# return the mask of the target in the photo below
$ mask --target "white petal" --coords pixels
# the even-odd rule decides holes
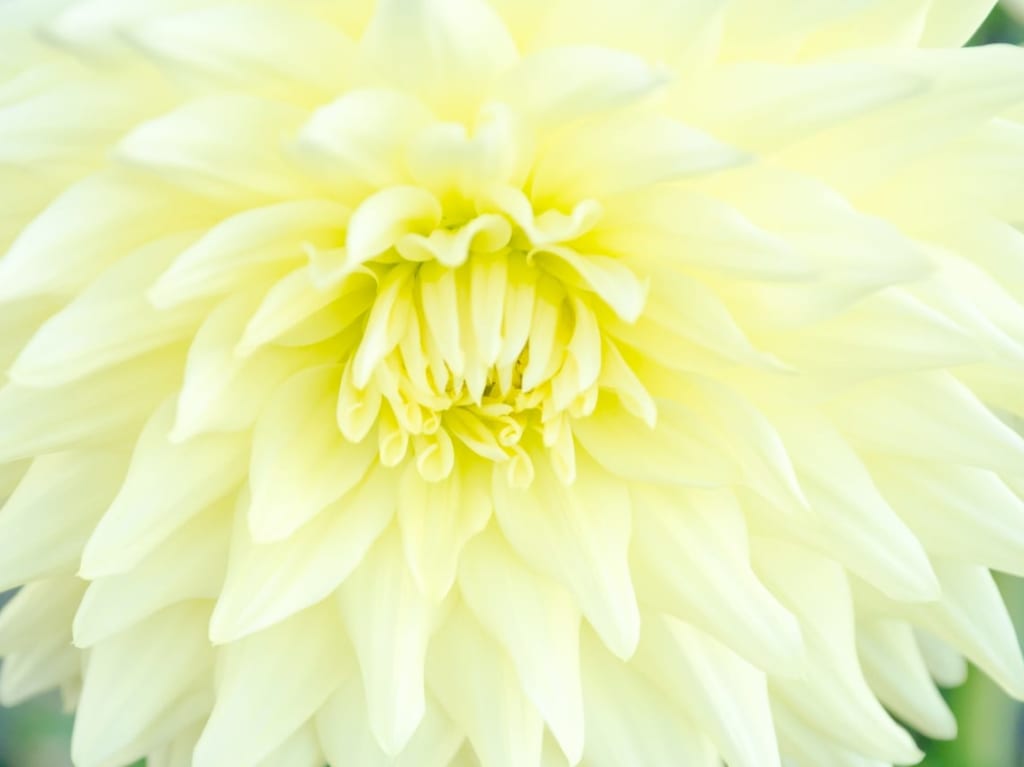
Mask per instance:
[[[626,323],[635,322],[645,307],[648,296],[648,283],[617,259],[600,255],[582,255],[568,248],[552,246],[539,249],[533,255],[533,259],[556,277],[594,293]]]
[[[6,425],[0,435],[0,461],[5,462],[39,454],[105,442],[113,435],[122,435],[139,426],[176,384],[180,377],[181,351],[171,350],[147,355],[57,388],[40,390],[9,384],[0,389],[0,422]]]
[[[714,744],[731,767],[781,767],[765,675],[718,642],[697,629],[670,617],[650,614],[645,617],[644,629],[636,664],[684,710]]]
[[[929,601],[939,597],[939,587],[924,548],[876,488],[869,473],[854,452],[828,423],[810,414],[784,421],[782,436],[796,465],[801,484],[808,497],[814,515],[822,526],[824,539],[817,544],[822,553],[831,556],[893,598],[902,601]],[[810,528],[813,523],[807,519],[794,520],[794,526]]]
[[[996,0],[938,0],[931,4],[923,41],[925,45],[937,47],[960,47],[966,43],[993,9]]]
[[[585,763],[589,767],[621,767],[625,765],[643,765],[647,767],[713,767],[720,763],[717,753],[703,734],[695,730],[669,699],[632,667],[609,655],[598,639],[585,631],[582,644],[584,697],[587,727]]]
[[[347,259],[352,267],[362,264],[383,253],[396,244],[404,235],[419,231],[428,233],[440,224],[442,213],[441,204],[430,192],[415,186],[398,186],[382,190],[363,201],[353,213],[346,237]]]
[[[371,731],[367,715],[363,687],[358,675],[354,675],[321,708],[316,717],[318,733],[328,760],[332,764],[349,764],[361,767],[447,767],[462,743],[463,737],[432,698],[428,698],[425,716],[416,732],[400,754],[391,758],[381,750]]]
[[[606,472],[586,456],[578,456],[576,481],[570,486],[563,485],[543,459],[535,461],[536,478],[528,489],[509,487],[503,467],[496,467],[493,486],[495,510],[501,529],[509,543],[529,564],[559,581],[576,597],[582,611],[614,654],[626,659],[633,654],[639,637],[640,618],[627,559],[631,532],[631,502],[626,485]]]
[[[35,581],[23,587],[12,596],[0,613],[0,652],[8,655],[29,649],[36,645],[57,644],[70,646],[69,631],[72,619],[87,584],[74,577],[60,577]]]
[[[355,274],[330,286],[321,287],[314,282],[308,265],[290,273],[277,282],[266,294],[261,304],[249,320],[236,351],[243,356],[248,356],[260,347],[275,341],[282,342],[302,330],[304,326],[326,312],[330,313],[328,321],[334,335],[345,329],[347,319],[355,320],[370,307],[375,287],[372,279],[364,274]],[[337,307],[330,306],[337,301]]]
[[[681,265],[688,265],[741,278],[780,279],[807,276],[812,266],[782,238],[756,226],[738,210],[713,198],[701,196],[688,189],[672,186],[656,187],[651,192],[621,199],[610,205],[604,218],[593,235],[599,251],[616,253],[643,263],[651,262],[658,267],[676,269]]]
[[[759,540],[755,549],[758,572],[780,600],[799,617],[808,652],[808,667],[804,677],[771,679],[771,692],[817,730],[852,750],[883,761],[914,763],[922,757],[911,736],[890,718],[864,680],[855,649],[854,610],[846,575],[840,566],[791,544],[775,541]]]
[[[700,486],[720,486],[732,483],[736,472],[708,440],[707,429],[698,416],[681,405],[667,400],[656,401],[657,421],[652,428],[609,398],[603,396],[593,414],[573,422],[573,432],[583,447],[608,471],[624,478],[648,482]]]
[[[248,513],[249,525],[255,541],[266,543],[286,538],[359,483],[365,475],[376,455],[376,445],[367,439],[357,445],[346,440],[338,430],[335,413],[340,377],[336,366],[312,368],[296,375],[279,387],[261,414],[253,432],[250,471],[251,503]]]
[[[479,462],[463,461],[448,477],[435,483],[424,480],[415,464],[409,463],[399,483],[398,506],[398,520],[406,559],[413,577],[421,591],[438,601],[446,596],[455,579],[462,547],[487,524],[491,511],[491,501],[489,497],[489,474]]]
[[[553,733],[570,765],[578,764],[583,755],[584,739],[583,704],[580,677],[579,636],[580,615],[570,596],[558,586],[528,569],[509,548],[494,529],[473,540],[466,549],[460,569],[460,590],[470,610],[513,660],[525,693]]]
[[[369,188],[380,189],[407,181],[407,173],[402,163],[403,153],[413,135],[429,123],[431,115],[424,105],[407,93],[385,89],[361,89],[348,92],[333,102],[316,110],[303,127],[297,140],[300,156],[308,158],[312,169],[322,174],[343,192],[360,193]]]
[[[311,722],[298,730],[270,754],[258,763],[255,767],[278,767],[283,764],[292,767],[323,767],[324,757],[317,733]]]
[[[44,324],[24,348],[9,372],[12,379],[28,386],[53,386],[69,382],[141,354],[186,338],[194,329],[208,308],[201,304],[191,304],[162,311],[155,308],[145,299],[145,292],[172,260],[196,239],[196,234],[186,233],[158,240],[130,254],[106,271],[67,306]]]
[[[666,74],[652,68],[642,59],[627,52],[592,46],[567,46],[539,50],[528,55],[513,69],[504,75],[495,86],[494,98],[511,105],[540,127],[547,128],[627,105],[641,99],[666,82]]]
[[[98,578],[90,583],[75,617],[73,627],[74,641],[78,647],[91,647],[147,618],[163,608],[189,600],[217,598],[224,577],[233,504],[219,503],[189,521],[163,541],[135,567],[125,573]],[[205,611],[203,633],[206,637],[205,623],[209,620],[209,610]]]
[[[224,200],[235,204],[254,205],[276,200],[304,198],[317,193],[318,187],[313,181],[300,175],[282,152],[282,137],[296,132],[302,118],[302,111],[290,105],[239,94],[221,94],[194,100],[135,129],[118,144],[116,154],[118,159],[134,167],[151,172],[184,188],[214,200]]]
[[[975,563],[1024,576],[1024,503],[996,474],[980,469],[887,458],[872,464],[872,473],[895,510],[915,532],[930,552],[949,559]]]
[[[985,568],[940,560],[936,560],[935,568],[943,589],[943,600],[934,604],[908,606],[902,616],[938,637],[972,661],[1010,694],[1019,699],[1024,697],[1024,663],[1011,619],[998,589],[990,573]]]
[[[353,670],[353,661],[344,639],[344,630],[332,604],[324,604],[301,613],[274,627],[223,647],[219,652],[215,706],[194,753],[194,767],[222,767],[227,764],[243,767],[255,767],[312,717]]]
[[[883,454],[1015,472],[1024,458],[1024,439],[1003,423],[966,388],[946,372],[887,380],[863,389],[854,395],[837,401],[830,411],[837,424],[858,448]]]
[[[540,767],[543,722],[522,692],[522,687],[512,663],[464,607],[456,607],[431,645],[428,667],[430,688],[455,723],[464,730],[482,764],[488,767]]]
[[[585,197],[602,198],[735,165],[745,160],[742,153],[674,120],[659,116],[615,118],[589,126],[556,143],[538,163],[534,175],[533,191],[535,202],[540,201],[544,207],[556,207]]]
[[[222,431],[242,431],[252,426],[274,390],[286,379],[301,369],[330,360],[331,350],[322,345],[296,349],[282,348],[274,346],[262,348],[247,356],[238,355],[237,348],[256,304],[251,293],[240,292],[231,296],[210,312],[193,339],[185,366],[185,378],[178,398],[172,440],[181,442],[199,434]]]
[[[957,725],[953,714],[936,688],[909,626],[895,621],[875,621],[865,625],[858,625],[858,649],[866,677],[873,690],[887,707],[919,731],[933,738],[951,739],[957,736]]]
[[[21,482],[0,511],[0,591],[38,578],[77,572],[82,550],[94,527],[119,490],[127,467],[127,455],[115,452],[96,451],[47,454],[35,459]]]
[[[650,605],[696,625],[758,667],[774,673],[797,674],[802,668],[804,651],[799,624],[754,575],[750,565],[744,519],[737,503],[723,491],[676,492],[634,485],[634,572],[641,593]],[[685,579],[678,576],[678,562],[689,562]]]
[[[463,116],[470,114],[491,81],[518,58],[515,45],[501,20],[484,0],[411,0],[383,0],[379,4],[361,42],[365,68],[376,77],[416,93],[441,114],[448,116]]]
[[[156,546],[187,521],[235,488],[245,475],[248,439],[235,435],[205,435],[181,445],[172,444],[168,438],[173,421],[173,404],[167,401],[150,419],[138,440],[124,485],[92,535],[83,554],[82,573],[92,578],[125,572],[137,564]]]
[[[102,767],[114,763],[127,763],[144,756],[157,745],[208,714],[213,703],[212,681],[214,653],[206,637],[205,627],[209,614],[208,603],[191,602],[166,609],[129,631],[102,643],[90,652],[72,746],[74,763],[87,767]]]
[[[351,42],[333,26],[297,12],[260,5],[228,4],[157,16],[131,28],[131,39],[145,51],[161,59],[202,72],[206,72],[223,81],[258,87],[263,81],[287,86],[290,97],[307,92],[311,98],[338,91],[344,84],[353,54]]]
[[[431,602],[418,592],[404,559],[397,531],[392,531],[379,541],[337,593],[343,620],[359,660],[366,692],[370,726],[383,751],[393,755],[399,753],[410,740],[425,715],[424,666],[428,643],[438,621],[442,618],[443,608]]]
[[[300,200],[253,208],[225,219],[207,232],[200,241],[182,253],[162,276],[149,293],[150,299],[158,306],[166,306],[200,297],[222,294],[236,287],[239,282],[252,275],[261,276],[268,270],[280,269],[280,262],[305,260],[303,245],[325,246],[335,244],[341,239],[348,217],[348,210],[338,204],[322,200]]]
[[[217,643],[225,643],[263,629],[326,598],[360,563],[366,553],[394,517],[396,476],[378,467],[371,470],[361,484],[330,506],[321,514],[286,540],[272,543],[253,543],[243,525],[237,530],[232,545],[228,574],[211,621],[211,638]]]
[[[127,178],[112,171],[92,176],[70,187],[25,229],[0,263],[0,298],[6,299],[50,293],[72,294],[121,257],[156,237],[187,230],[210,220],[214,214],[209,208],[205,210],[193,199],[158,184]]]

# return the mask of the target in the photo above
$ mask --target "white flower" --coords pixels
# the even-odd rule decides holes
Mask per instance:
[[[992,0],[688,0],[246,0],[9,0],[0,7],[0,243],[0,361],[9,373],[0,400],[0,589],[26,584],[0,617],[1,697],[9,705],[56,685],[78,709],[73,749],[77,767],[118,767],[146,755],[151,767],[568,767],[824,767],[914,763],[921,753],[888,712],[931,737],[953,737],[956,726],[934,684],[958,684],[970,659],[1014,695],[1024,696],[1024,662],[989,568],[1024,574],[1024,440],[1008,425],[1024,408],[1024,52],[1009,48],[960,50]]]

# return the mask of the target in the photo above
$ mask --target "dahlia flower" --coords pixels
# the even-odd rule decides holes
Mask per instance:
[[[7,0],[0,8],[0,328],[0,497],[0,589],[22,587],[0,616],[1,699],[9,705],[56,686],[77,714],[72,750],[77,767],[119,767],[144,756],[152,767],[678,767],[865,767],[914,763],[921,755],[905,725],[934,738],[954,737],[956,724],[935,686],[959,683],[970,660],[1015,696],[1024,696],[1024,662],[990,570],[1024,574],[1024,442],[1013,426],[1024,405],[1024,52],[1013,48],[961,49],[993,0],[120,0]]]

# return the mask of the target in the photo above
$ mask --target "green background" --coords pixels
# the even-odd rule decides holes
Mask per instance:
[[[948,697],[960,723],[960,737],[951,743],[922,743],[930,754],[924,763],[925,767],[1024,767],[1024,707],[1009,700],[1006,695],[980,674],[973,671],[965,686],[949,692]],[[71,721],[61,714],[56,696],[49,696],[13,710],[0,709],[0,767],[71,767],[67,756]],[[999,42],[1024,43],[1024,24],[1014,20],[1006,11],[997,9],[977,34],[974,43],[981,44]],[[1005,580],[1001,584],[1024,637],[1024,582]]]

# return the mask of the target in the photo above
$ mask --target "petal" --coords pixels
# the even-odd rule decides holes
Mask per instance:
[[[124,630],[132,630],[136,624],[164,608],[190,600],[211,600],[217,597],[223,582],[227,556],[232,504],[219,502],[186,523],[163,541],[135,567],[125,573],[98,578],[90,583],[75,616],[73,634],[76,647],[91,648]],[[202,634],[205,639],[209,609],[204,611]]]
[[[573,421],[573,433],[592,457],[608,471],[624,478],[646,482],[711,487],[732,484],[735,471],[708,440],[707,429],[697,415],[681,405],[667,400],[656,401],[657,419],[653,428],[644,423],[618,403],[603,396],[591,416]]]
[[[219,649],[216,700],[212,712],[194,752],[194,767],[222,767],[227,764],[255,767],[305,724],[354,670],[354,662],[344,640],[344,630],[331,604],[324,604],[301,613],[274,627]]]
[[[558,586],[524,566],[494,529],[474,539],[467,548],[460,569],[460,590],[467,605],[481,624],[505,650],[514,663],[524,691],[556,738],[570,765],[577,765],[582,757],[584,742],[583,704],[580,677],[579,638],[580,615],[570,596]]]
[[[227,576],[211,621],[210,634],[213,642],[226,643],[268,627],[326,598],[339,586],[362,561],[366,553],[394,517],[396,478],[392,472],[376,468],[371,470],[361,484],[330,506],[321,514],[286,540],[272,543],[253,543],[243,526],[238,529],[232,544]]]
[[[745,159],[741,152],[720,143],[699,131],[662,116],[612,118],[601,123],[592,124],[555,144],[539,161],[534,173],[533,199],[543,207],[557,207],[585,197],[600,199],[669,181],[718,170],[739,164]]]
[[[207,232],[200,241],[183,252],[160,278],[148,295],[156,306],[165,307],[199,297],[212,296],[228,292],[249,276],[264,276],[268,270],[280,269],[278,262],[305,259],[303,245],[324,246],[339,242],[348,219],[348,210],[338,204],[322,200],[300,200],[253,208],[225,219]]]
[[[594,46],[566,46],[539,50],[525,57],[515,68],[503,75],[495,85],[494,98],[509,104],[539,127],[548,129],[592,115],[622,107],[643,98],[666,82],[666,74],[652,68],[642,58],[626,52]]]
[[[404,151],[414,135],[431,121],[432,117],[428,109],[414,97],[404,92],[380,88],[367,88],[349,91],[335,101],[316,110],[304,125],[299,135],[297,146],[300,156],[310,161],[311,170],[320,173],[343,193],[360,194],[368,189],[381,189],[407,181],[407,173],[403,164]]]
[[[873,475],[883,493],[896,511],[924,544],[929,552],[948,559],[981,565],[1024,576],[1024,502],[994,473],[980,469],[886,458],[871,464]]]
[[[640,591],[651,606],[671,614],[703,630],[759,668],[781,675],[800,674],[804,660],[804,648],[799,625],[794,617],[775,598],[753,572],[749,559],[745,522],[738,504],[724,491],[690,491],[686,494],[634,485],[634,572]],[[678,562],[688,562],[687,578],[678,578]]]
[[[839,400],[829,409],[837,425],[858,449],[884,454],[1012,472],[1017,471],[1024,456],[1024,439],[1001,421],[964,386],[946,372],[936,372],[892,379],[865,386],[851,396]],[[893,429],[891,424],[900,424],[900,429]]]
[[[482,0],[381,0],[361,42],[365,70],[374,77],[415,93],[444,116],[464,116],[470,114],[493,79],[517,59],[516,47],[499,16]]]
[[[956,737],[957,727],[955,717],[936,688],[910,626],[896,621],[874,621],[867,625],[859,624],[857,633],[858,649],[866,677],[872,689],[887,708],[920,732],[937,739],[952,739]]]
[[[179,730],[201,720],[208,714],[213,702],[212,678],[214,653],[206,638],[205,627],[209,612],[208,603],[190,602],[164,610],[129,631],[102,643],[90,652],[78,715],[76,719],[72,747],[74,762],[87,767],[101,767],[113,763],[127,763],[144,756]]]
[[[361,667],[366,694],[370,726],[382,750],[391,755],[399,753],[412,737],[425,714],[424,667],[428,643],[442,614],[442,609],[419,593],[405,563],[397,533],[393,531],[379,541],[360,566],[345,582],[338,593],[338,604]]]
[[[960,47],[969,40],[994,7],[996,0],[938,0],[931,4],[923,41],[925,45],[937,47]]]
[[[174,349],[147,355],[56,388],[40,390],[10,384],[0,389],[0,422],[6,425],[0,435],[0,461],[4,462],[85,445],[101,443],[116,435],[138,427],[176,384],[180,377],[181,353]]]
[[[648,282],[639,277],[629,268],[616,259],[599,255],[582,255],[568,248],[551,246],[540,249],[533,254],[532,258],[556,277],[594,293],[625,322],[630,323],[635,321],[644,309],[648,294]]]
[[[70,574],[77,571],[81,553],[94,527],[121,487],[127,465],[127,456],[117,452],[98,451],[48,454],[35,459],[22,480],[0,511],[0,590],[5,590],[33,580],[58,574]],[[59,513],[57,520],[51,515]]]
[[[121,140],[116,149],[117,158],[128,165],[147,171],[204,197],[244,205],[264,204],[270,201],[308,197],[318,191],[316,183],[298,173],[282,152],[281,137],[296,133],[302,118],[301,110],[286,104],[238,94],[201,97],[140,126]]]
[[[186,362],[184,383],[178,396],[175,421],[171,436],[173,441],[182,442],[200,434],[221,431],[242,431],[252,426],[268,400],[281,383],[301,369],[330,361],[335,350],[328,344],[293,349],[270,346],[259,349],[244,357],[237,353],[240,340],[254,309],[255,301],[252,293],[240,292],[231,296],[208,313],[191,344]]]
[[[712,767],[721,761],[703,734],[698,733],[666,696],[632,667],[611,656],[596,637],[586,631],[582,644],[584,697],[587,727],[585,763],[594,767],[620,767],[624,765],[643,765],[647,767],[676,767],[683,764],[693,767]]]
[[[491,514],[488,477],[485,466],[479,462],[462,461],[446,478],[436,482],[426,482],[413,462],[408,465],[399,481],[398,504],[398,519],[406,559],[413,577],[422,592],[435,600],[444,599],[454,582],[459,565],[459,557],[465,543],[484,528]]]
[[[864,680],[855,649],[854,608],[846,576],[840,565],[791,544],[761,539],[757,543],[755,553],[758,572],[779,599],[799,618],[807,649],[808,667],[805,676],[772,680],[772,693],[819,732],[852,750],[883,761],[913,763],[922,757],[910,735],[890,718]]]
[[[336,400],[340,381],[339,372],[334,365],[306,370],[287,380],[274,394],[257,421],[252,438],[252,454],[249,473],[252,499],[248,513],[249,527],[255,541],[265,543],[285,539],[360,482],[376,456],[376,445],[369,440],[358,443],[348,442],[339,431],[335,417]]]
[[[646,619],[636,664],[684,710],[715,745],[731,767],[781,767],[765,674],[704,633],[682,622],[666,616],[649,615]]]
[[[940,597],[940,589],[924,547],[880,494],[865,466],[837,432],[822,419],[806,415],[787,419],[782,430],[783,439],[795,461],[799,478],[814,513],[823,528],[824,539],[817,544],[822,553],[834,558],[894,599],[902,601],[930,601]],[[811,520],[801,519],[793,524],[811,528]],[[794,530],[798,539],[802,533]]]
[[[344,86],[354,52],[352,44],[341,32],[331,25],[290,9],[245,5],[239,3],[187,10],[178,13],[158,15],[131,28],[131,40],[155,58],[192,70],[209,74],[221,82],[258,87],[264,84],[286,86],[288,95],[294,99],[300,93],[312,98],[336,92]]]
[[[33,296],[50,293],[73,294],[119,258],[159,236],[187,230],[207,222],[213,217],[213,211],[198,204],[196,200],[158,184],[127,178],[115,172],[106,172],[89,177],[70,187],[27,226],[0,262],[0,299]]]
[[[235,435],[205,435],[180,445],[171,443],[168,437],[173,421],[173,404],[167,401],[151,418],[138,439],[124,485],[90,538],[83,554],[82,571],[90,579],[124,572],[135,566],[162,541],[191,518],[233,490],[244,477],[248,447],[248,439]]]
[[[22,351],[9,372],[12,379],[26,385],[51,386],[67,383],[110,366],[185,338],[195,329],[208,307],[201,304],[192,304],[163,311],[154,308],[145,298],[145,292],[169,263],[195,240],[196,235],[187,233],[158,240],[130,254],[109,269],[39,329]]]
[[[463,741],[463,735],[451,722],[432,698],[427,699],[426,713],[415,733],[398,756],[389,757],[380,748],[371,730],[367,715],[363,686],[358,675],[354,675],[321,708],[316,717],[318,734],[329,762],[333,764],[349,764],[361,767],[448,767]]]
[[[430,688],[453,721],[464,731],[482,763],[490,767],[540,767],[543,722],[524,695],[513,664],[464,607],[456,607],[431,645],[428,667]]]
[[[495,510],[501,529],[509,543],[529,564],[560,582],[575,596],[583,613],[616,655],[627,658],[632,655],[639,637],[639,613],[627,559],[631,529],[631,503],[626,485],[611,476],[586,456],[578,456],[576,481],[568,486],[562,484],[543,459],[535,461],[536,479],[527,490],[510,486],[501,467],[496,467],[493,487]]]

